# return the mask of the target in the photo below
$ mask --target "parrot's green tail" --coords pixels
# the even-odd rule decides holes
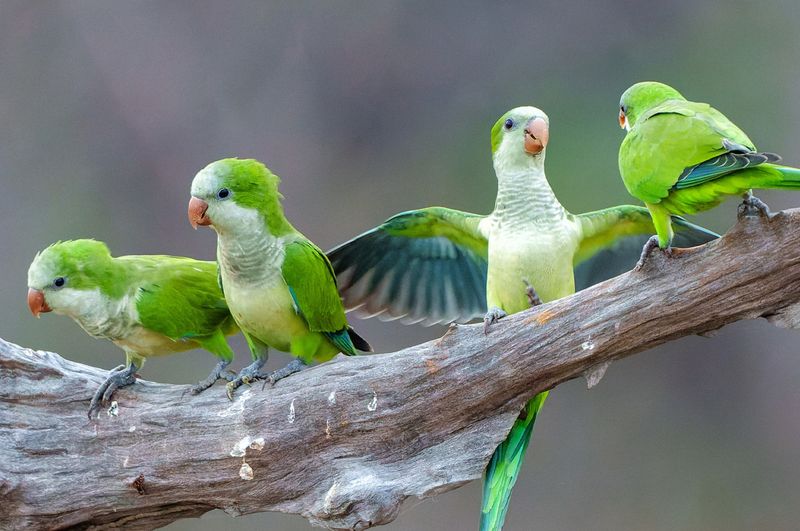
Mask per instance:
[[[789,189],[800,189],[800,169],[786,166],[771,165],[780,175],[780,180],[776,182],[771,183],[774,188]]]
[[[536,418],[550,392],[546,391],[535,396],[532,400],[528,402],[524,411],[524,416],[516,420],[507,438],[496,449],[487,467],[484,483],[480,527],[480,531],[501,531],[508,508],[512,489],[518,477],[526,450],[529,444]]]

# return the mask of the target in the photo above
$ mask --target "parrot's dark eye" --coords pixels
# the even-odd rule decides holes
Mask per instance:
[[[57,277],[53,282],[53,286],[57,288],[62,288],[66,283],[66,279],[63,277]]]
[[[625,105],[621,105],[620,107],[620,111],[624,114],[627,114],[627,106]]]
[[[504,125],[506,130],[510,130],[514,125],[514,121],[510,118],[509,118],[505,121]]]
[[[223,200],[229,197],[230,195],[230,190],[226,188],[221,188],[217,193],[216,195],[218,199]]]

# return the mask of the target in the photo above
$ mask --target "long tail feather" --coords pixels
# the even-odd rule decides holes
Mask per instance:
[[[347,332],[353,344],[357,350],[364,352],[373,352],[372,346],[363,338],[351,328],[348,328]]]
[[[487,467],[484,484],[480,527],[480,531],[501,531],[508,508],[512,489],[518,477],[526,450],[529,444],[536,418],[547,397],[548,392],[544,392],[535,396],[526,406],[523,416],[516,420],[506,440],[497,447]]]
[[[781,177],[781,183],[776,187],[794,189],[800,188],[800,169],[786,166],[773,165],[772,167],[780,173]]]

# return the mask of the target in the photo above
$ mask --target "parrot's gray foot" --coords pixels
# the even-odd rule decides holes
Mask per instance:
[[[541,300],[533,286],[531,285],[527,279],[523,279],[523,281],[526,286],[526,293],[530,306],[534,307],[538,306],[542,304]]]
[[[646,242],[643,248],[639,259],[633,270],[634,271],[640,271],[644,266],[646,262],[655,250],[659,248],[659,243],[658,236],[654,235]],[[661,250],[667,257],[672,256],[672,250],[670,246]]]
[[[757,217],[763,217],[770,218],[770,211],[768,205],[750,192],[746,193],[744,196],[744,200],[739,206],[737,212],[737,218],[741,219],[748,216]]]
[[[137,369],[136,365],[132,363],[129,366],[115,369],[111,371],[108,377],[105,381],[96,391],[91,401],[88,416],[90,420],[96,412],[107,404],[114,392],[119,388],[133,384],[136,380],[135,373]]]
[[[231,380],[226,386],[226,393],[230,401],[233,401],[233,395],[235,390],[244,384],[248,385],[255,381],[264,377],[260,372],[260,370],[266,362],[266,359],[259,358],[252,363],[241,370],[235,379]]]
[[[278,381],[302,370],[307,367],[306,363],[299,358],[295,358],[284,367],[273,372],[268,375],[262,389],[268,384],[273,385]]]
[[[231,362],[222,360],[218,362],[207,378],[192,386],[190,392],[194,395],[201,393],[215,384],[217,380],[224,379],[229,382],[231,382],[236,379],[237,375],[233,372],[225,369]]]
[[[495,323],[499,320],[507,316],[507,313],[498,307],[491,307],[484,317],[484,334],[487,335],[489,330],[490,326]]]

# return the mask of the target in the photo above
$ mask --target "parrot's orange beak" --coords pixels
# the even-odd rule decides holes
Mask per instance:
[[[526,126],[524,130],[525,135],[524,142],[524,148],[527,153],[535,155],[543,151],[547,144],[549,139],[549,128],[547,123],[541,118],[533,118]]]
[[[620,110],[618,120],[619,118],[619,124],[622,129],[626,129],[628,123],[627,118],[625,114],[622,110]]]
[[[211,221],[207,214],[208,204],[204,201],[196,197],[192,197],[189,202],[188,207],[188,217],[191,224],[195,230],[199,226],[206,226],[211,225]]]
[[[37,318],[43,313],[52,312],[51,308],[46,303],[44,294],[42,291],[31,288],[29,288],[27,298],[28,305],[31,312]]]

